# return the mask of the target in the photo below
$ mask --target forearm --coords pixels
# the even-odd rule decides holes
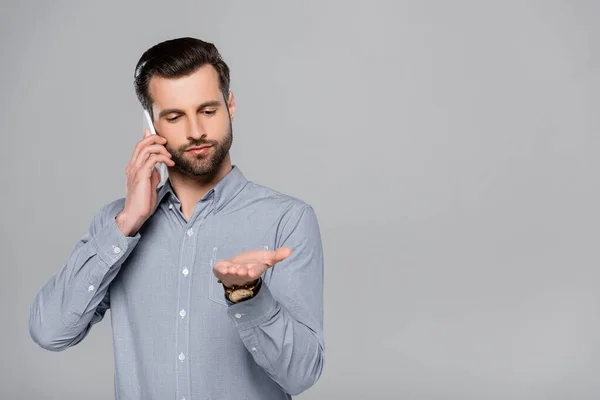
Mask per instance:
[[[44,284],[35,297],[30,311],[29,328],[32,339],[45,349],[56,351],[63,350],[78,343],[85,337],[90,327],[101,320],[109,306],[108,290],[110,283],[118,273],[121,265],[140,238],[127,238],[119,231],[113,218],[93,232],[89,233],[78,242],[64,266]]]
[[[309,388],[318,380],[322,372],[324,360],[324,341],[319,321],[314,320],[300,311],[301,316],[295,315],[274,299],[267,285],[263,283],[259,293],[252,299],[230,306],[228,312],[238,331],[241,339],[258,364],[263,368],[268,375],[288,393],[292,395],[297,395]]]

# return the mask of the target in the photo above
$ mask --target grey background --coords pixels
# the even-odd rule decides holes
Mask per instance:
[[[172,2],[150,0],[134,2],[3,2],[0,14],[1,213],[0,346],[0,399],[111,399],[113,391],[110,321],[97,325],[83,343],[63,353],[49,353],[35,346],[27,334],[28,309],[37,290],[61,265],[100,207],[125,193],[125,167],[135,143],[142,137],[142,115],[131,85],[134,65],[145,48],[168,38],[191,35],[215,42],[232,69],[232,88],[237,97],[233,159],[250,179],[303,199],[314,206],[320,219],[326,255],[325,311],[326,365],[322,379],[301,399],[600,399],[600,295],[598,287],[599,159],[600,50],[599,1],[255,1]]]

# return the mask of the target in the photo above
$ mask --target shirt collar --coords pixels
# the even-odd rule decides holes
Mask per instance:
[[[218,212],[232,200],[245,186],[248,182],[239,167],[233,164],[231,171],[226,175],[210,190],[206,194],[200,201],[205,201],[214,196],[214,212]],[[164,184],[158,188],[157,199],[157,207],[165,199],[171,197],[179,203],[171,184],[170,179],[167,178]]]

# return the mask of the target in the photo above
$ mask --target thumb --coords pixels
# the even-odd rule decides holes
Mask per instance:
[[[144,138],[145,138],[151,135],[150,130],[148,129],[144,129]]]
[[[156,190],[161,179],[160,174],[157,168],[155,167],[154,167],[151,174],[151,184],[153,189]]]
[[[274,252],[273,259],[273,264],[275,264],[282,261],[287,258],[292,254],[292,250],[290,248],[286,247],[282,247],[278,249]]]

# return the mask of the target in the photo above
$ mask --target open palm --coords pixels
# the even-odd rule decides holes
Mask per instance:
[[[255,281],[269,268],[282,261],[292,254],[292,249],[285,247],[281,247],[275,251],[265,250],[252,250],[244,252],[232,258],[218,261],[213,265],[213,274],[227,287],[245,285]]]

